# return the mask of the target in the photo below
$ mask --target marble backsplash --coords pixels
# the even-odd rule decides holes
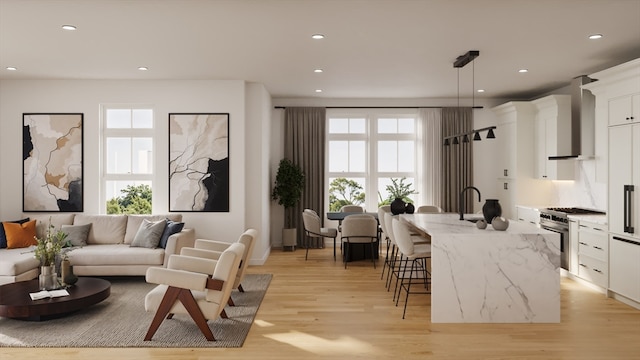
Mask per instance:
[[[551,206],[571,206],[602,210],[607,212],[607,183],[596,183],[596,162],[592,160],[585,160],[581,161],[576,161],[575,177],[575,181],[552,181],[551,192]]]

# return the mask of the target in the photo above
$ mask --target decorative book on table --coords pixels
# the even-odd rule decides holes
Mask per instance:
[[[32,300],[38,300],[42,299],[60,297],[65,296],[69,296],[69,292],[65,289],[61,289],[59,290],[50,290],[52,291],[43,290],[35,293],[31,293],[29,294]]]

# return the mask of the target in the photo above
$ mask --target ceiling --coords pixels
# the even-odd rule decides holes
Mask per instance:
[[[259,0],[0,0],[0,80],[15,79],[226,79],[263,83],[274,98],[440,98],[463,97],[527,99],[567,85],[573,77],[594,72],[640,57],[640,0]],[[479,50],[480,56],[463,68],[453,68],[454,60],[470,50]],[[78,26],[76,31],[61,30],[64,23]],[[604,34],[600,40],[588,40],[588,34]],[[312,40],[311,34],[324,33],[324,40]],[[472,91],[480,88],[487,90],[482,94]],[[521,68],[529,69],[528,73],[518,73]],[[149,67],[148,71],[137,70],[141,66]],[[17,67],[16,71],[5,70],[10,66]],[[313,73],[319,67],[324,73]]]

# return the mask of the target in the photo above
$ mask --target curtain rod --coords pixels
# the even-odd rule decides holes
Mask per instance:
[[[447,106],[326,106],[325,109],[402,109],[423,108],[447,108]],[[274,106],[275,109],[286,109],[286,106]],[[483,109],[483,106],[472,106],[471,109]],[[458,106],[450,106],[454,108]]]

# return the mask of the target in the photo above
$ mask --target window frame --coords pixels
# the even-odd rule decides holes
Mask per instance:
[[[422,181],[422,173],[419,165],[423,146],[420,123],[417,109],[375,109],[327,109],[326,140],[325,158],[327,159],[325,166],[326,199],[325,212],[329,209],[329,190],[330,179],[339,177],[350,178],[365,178],[365,203],[361,205],[368,211],[373,211],[378,208],[378,185],[379,179],[390,178],[413,178],[413,188],[418,190]],[[330,149],[329,142],[334,141],[348,141],[351,140],[360,140],[365,141],[365,172],[330,172],[329,168],[330,156]],[[378,141],[414,141],[414,161],[413,172],[402,171],[394,172],[385,171],[385,172],[378,171],[378,160],[377,147]],[[365,133],[346,134],[342,133],[336,134],[330,133],[329,125],[332,118],[365,118]],[[414,118],[414,133],[378,133],[378,118]],[[413,202],[417,202],[421,199],[415,197]]]
[[[157,123],[156,108],[150,104],[100,104],[100,130],[101,134],[100,141],[100,172],[99,201],[100,205],[99,210],[100,214],[107,214],[107,182],[112,181],[149,182],[153,197],[153,184],[156,170],[157,142],[155,138]],[[108,164],[107,160],[108,152],[106,147],[108,138],[150,138],[152,143],[151,146],[152,152],[151,161],[151,172],[147,174],[143,173],[109,173],[107,168]],[[151,128],[107,128],[107,111],[111,109],[146,110],[152,110],[152,119]]]

